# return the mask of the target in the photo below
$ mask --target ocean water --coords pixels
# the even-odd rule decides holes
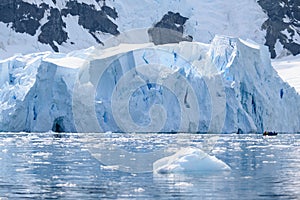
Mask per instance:
[[[228,199],[300,199],[300,134],[282,134],[272,137],[266,137],[255,134],[244,135],[180,134],[116,134],[110,133],[100,134],[66,134],[60,135],[51,132],[47,133],[0,133],[0,199],[90,199],[108,198],[113,199]],[[166,174],[158,175],[152,173],[149,167],[153,159],[160,158],[162,152],[167,154],[175,151],[179,148],[189,146],[197,147],[218,158],[230,166],[232,171],[203,172],[179,174]],[[126,167],[126,158],[133,164]],[[129,155],[124,155],[125,151]]]

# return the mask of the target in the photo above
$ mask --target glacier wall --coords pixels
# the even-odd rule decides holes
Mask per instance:
[[[72,85],[68,85],[68,79],[75,79],[76,70],[72,69],[65,69],[62,67],[46,61],[46,57],[50,57],[51,55],[47,53],[46,54],[36,55],[36,54],[25,57],[16,56],[16,57],[1,62],[1,70],[5,69],[5,75],[2,70],[1,82],[3,82],[1,89],[1,104],[0,127],[1,131],[30,131],[42,132],[52,130],[53,126],[57,126],[61,123],[65,127],[61,127],[62,129],[70,131],[75,131],[72,118],[71,101]],[[57,121],[57,125],[53,123]]]
[[[283,82],[271,65],[267,49],[252,42],[223,36],[216,36],[210,45],[193,42],[185,42],[156,46],[150,43],[144,44],[122,44],[106,49],[91,48],[66,54],[42,53],[23,56],[17,56],[0,61],[0,106],[0,131],[18,131],[41,132],[51,130],[61,132],[103,132],[107,131],[120,132],[191,132],[242,133],[270,131],[287,132],[300,132],[300,118],[299,111],[300,105],[299,96],[292,87]]]

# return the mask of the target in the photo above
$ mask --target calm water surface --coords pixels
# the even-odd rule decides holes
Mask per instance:
[[[89,139],[85,139],[86,135],[74,134],[66,134],[56,138],[54,133],[0,133],[0,199],[54,199],[58,198],[65,199],[97,199],[101,198],[120,199],[213,199],[300,199],[300,134],[288,135],[283,134],[273,137],[264,137],[260,135],[202,135],[189,134],[179,140],[178,135],[164,134],[102,134],[101,142],[105,143],[104,149],[110,146],[117,146],[126,151],[136,154],[154,152],[165,148],[170,144],[173,149],[177,146],[192,146],[206,149],[210,153],[228,164],[233,169],[229,172],[209,172],[169,175],[156,175],[151,172],[134,173],[134,171],[126,172],[118,170],[118,165],[106,166],[109,162],[91,154],[90,146],[94,146],[99,140],[98,136],[89,135]]]

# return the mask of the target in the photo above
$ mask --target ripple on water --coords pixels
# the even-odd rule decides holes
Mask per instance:
[[[57,138],[51,133],[0,133],[0,199],[46,198],[79,199],[119,198],[130,199],[138,198],[143,199],[161,198],[160,199],[180,198],[185,199],[189,198],[196,199],[206,198],[213,199],[238,199],[242,197],[246,199],[295,199],[300,196],[300,153],[300,135],[282,135],[266,138],[259,135],[218,135],[218,140],[210,140],[214,135],[204,135],[188,134],[183,137],[179,137],[174,134],[108,134],[96,135],[90,134],[87,139],[85,134],[63,134],[61,138]],[[115,145],[126,151],[137,153],[157,151],[168,147],[174,150],[179,147],[207,148],[207,144],[212,145],[211,151],[207,152],[228,164],[232,169],[230,173],[196,174],[183,174],[154,176],[151,172],[139,173],[118,171],[118,165],[106,165],[91,155],[88,147],[92,145],[101,148]]]

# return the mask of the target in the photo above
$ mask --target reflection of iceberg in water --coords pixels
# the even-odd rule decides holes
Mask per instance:
[[[188,147],[190,148],[183,148],[173,155],[168,157],[163,158],[157,161],[153,165],[153,170],[155,173],[159,173],[163,174],[168,173],[177,173],[196,172],[200,172],[204,173],[218,171],[230,170],[230,168],[227,164],[213,156],[211,156],[199,149]]]
[[[167,158],[172,155],[177,153],[182,148],[190,148],[191,144],[196,149],[201,149],[201,152],[205,155],[213,150],[216,141],[217,143],[218,136],[209,134],[164,134],[150,133],[146,134],[112,133],[101,133],[103,134],[93,133],[84,134],[80,139],[84,145],[84,149],[87,149],[91,155],[101,163],[101,168],[105,169],[114,170],[131,173],[153,173],[153,163],[164,158]]]

